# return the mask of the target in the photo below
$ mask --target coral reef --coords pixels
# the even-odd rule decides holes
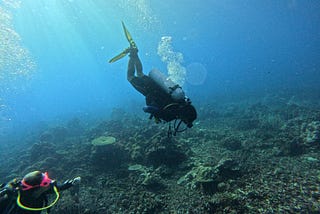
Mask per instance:
[[[301,129],[302,132],[301,137],[306,145],[315,146],[320,146],[320,121],[312,121],[311,123],[305,124],[307,123],[302,124]]]
[[[92,140],[91,143],[92,147],[91,148],[91,160],[95,167],[110,168],[116,168],[120,166],[122,162],[122,161],[126,159],[126,153],[121,145],[116,143],[116,138],[111,136],[101,136]]]
[[[111,119],[89,127],[84,126],[79,119],[73,119],[53,128],[47,125],[36,135],[28,136],[28,144],[6,147],[2,145],[0,159],[3,166],[0,170],[1,179],[6,180],[15,177],[20,177],[29,171],[37,169],[48,171],[50,176],[60,181],[77,176],[82,176],[82,182],[78,189],[62,192],[61,200],[51,209],[51,213],[224,213],[320,213],[320,183],[320,154],[319,150],[320,128],[320,112],[318,107],[309,107],[282,101],[267,99],[255,102],[223,103],[205,104],[199,107],[201,113],[196,125],[192,129],[168,139],[166,125],[157,125],[118,109],[113,110]]]
[[[195,167],[185,175],[177,181],[178,184],[187,186],[189,188],[198,188],[203,192],[208,194],[212,194],[216,193],[220,189],[225,189],[225,185],[224,181],[228,181],[228,179],[236,179],[240,174],[240,170],[237,165],[236,162],[230,159],[222,159],[214,166],[205,166],[201,165]]]

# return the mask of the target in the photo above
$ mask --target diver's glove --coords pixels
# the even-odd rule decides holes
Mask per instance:
[[[1,197],[7,194],[8,196],[8,194],[12,194],[18,190],[20,182],[19,184],[19,181],[17,179],[13,179],[13,180],[6,184],[1,184],[0,197]]]
[[[7,195],[8,189],[4,188],[0,190],[0,197],[4,196],[6,193]]]
[[[77,177],[71,180],[72,185],[76,185],[80,184],[81,180],[81,177]]]
[[[71,179],[66,180],[63,184],[64,185],[70,186],[77,185],[80,183],[81,179],[80,177],[75,177],[77,178]]]

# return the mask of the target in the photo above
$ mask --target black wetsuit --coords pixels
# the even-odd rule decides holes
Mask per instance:
[[[67,189],[73,186],[71,181],[67,179],[67,181],[60,185],[59,185],[55,182],[54,182],[50,184],[50,188],[44,192],[38,197],[36,198],[33,196],[33,192],[36,191],[36,188],[25,191],[20,191],[21,197],[21,202],[24,206],[34,208],[41,208],[48,205],[48,200],[47,195],[49,194],[53,194],[54,192],[54,186],[56,186],[59,192]],[[39,214],[42,212],[40,211],[30,211],[20,208],[17,204],[17,198],[18,194],[17,190],[11,188],[9,189],[5,189],[0,197],[0,214]],[[19,183],[16,184],[20,185]]]
[[[146,106],[152,106],[156,107],[160,110],[151,114],[151,115],[159,119],[163,120],[167,122],[171,121],[175,119],[181,119],[190,113],[194,114],[194,118],[191,119],[191,121],[184,121],[191,127],[193,122],[196,118],[196,112],[193,106],[185,100],[181,100],[180,102],[173,100],[171,96],[166,92],[153,80],[148,76],[143,74],[141,62],[137,54],[138,53],[134,51],[130,53],[130,57],[128,65],[127,76],[128,81],[130,82],[135,89],[145,96],[146,100]]]

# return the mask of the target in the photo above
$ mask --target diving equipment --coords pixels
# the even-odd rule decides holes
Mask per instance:
[[[109,63],[112,63],[119,60],[120,59],[124,57],[130,52],[130,48],[126,48],[125,50],[111,59],[110,58]]]
[[[125,26],[123,21],[122,20],[122,24],[125,35],[130,45],[130,48],[134,48],[137,49],[137,47],[134,41],[133,40],[131,35]]]
[[[124,57],[129,53],[130,53],[131,48],[132,49],[137,49],[137,47],[134,41],[133,40],[131,35],[125,26],[124,22],[122,20],[122,24],[123,28],[126,38],[128,41],[130,45],[131,46],[127,48],[119,54],[114,57],[108,61],[110,62],[108,63],[112,63],[119,60],[120,59]]]
[[[22,188],[23,192],[24,191],[38,187],[47,187],[54,181],[48,177],[48,172],[42,173],[39,171],[33,171],[35,172],[28,173],[21,182]]]
[[[159,112],[160,109],[158,107],[154,106],[148,106],[150,105],[143,107],[143,111],[147,113],[154,114],[158,112]]]
[[[60,194],[56,186],[53,186],[54,191],[56,195],[56,197],[54,201],[49,205],[44,207],[28,207],[22,204],[21,201],[21,196],[20,191],[19,189],[18,194],[17,201],[16,202],[19,207],[25,210],[34,211],[40,211],[51,208],[53,206],[56,204],[60,197]]]
[[[181,87],[168,78],[161,72],[158,70],[154,69],[149,72],[149,77],[159,85],[162,89],[164,91],[171,96],[171,98],[175,101],[179,102],[183,102],[185,98],[185,94]]]

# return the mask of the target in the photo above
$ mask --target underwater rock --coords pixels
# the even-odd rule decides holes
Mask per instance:
[[[223,189],[220,184],[228,179],[237,178],[240,174],[240,170],[237,163],[231,159],[221,159],[216,166],[208,166],[200,165],[195,167],[184,176],[179,179],[177,183],[181,185],[185,185],[189,188],[193,189],[196,188],[207,194],[212,194],[218,191],[218,189]]]
[[[146,170],[145,167],[145,166],[138,164],[133,164],[135,165],[130,165],[128,168],[129,171],[139,171],[144,172]]]
[[[64,142],[68,136],[68,131],[65,127],[59,126],[57,127],[52,128],[48,130],[47,130],[40,134],[39,139],[40,142],[46,142],[50,143],[59,144],[64,143]]]
[[[130,152],[130,156],[133,161],[135,161],[139,162],[143,161],[145,154],[144,156],[144,151],[142,147],[136,144],[133,144],[131,149]]]
[[[111,147],[116,141],[116,139],[114,137],[110,136],[103,136],[96,138],[93,140],[92,140],[91,144],[94,146],[103,148]]]
[[[146,163],[148,163],[156,167],[160,166],[161,165],[165,165],[171,167],[177,166],[178,165],[187,159],[187,156],[183,149],[183,148],[178,146],[178,142],[173,141],[172,139],[166,138],[162,138],[158,136],[159,137],[154,137],[148,142],[149,144],[145,151],[146,153]]]
[[[149,188],[149,189],[156,190],[162,189],[164,186],[164,185],[161,178],[157,173],[153,172],[147,172],[142,176],[144,177],[141,184]]]
[[[52,157],[48,157],[46,158],[38,161],[27,167],[23,170],[25,172],[22,174],[25,174],[31,171],[37,170],[44,171],[50,171],[50,173],[57,174],[57,172],[61,171],[61,160],[57,159],[59,158]],[[63,174],[63,169],[62,172]]]
[[[55,151],[55,145],[51,143],[47,142],[39,142],[41,143],[37,143],[33,144],[31,148],[30,149],[30,158],[31,162],[41,161],[45,158],[54,156],[56,154]]]
[[[100,123],[95,127],[86,131],[86,135],[87,139],[92,140],[100,136],[107,135],[111,135],[116,137],[119,139],[129,136],[133,136],[139,129],[141,132],[141,127],[137,126],[128,126],[133,123],[133,121],[136,123],[140,122],[136,119],[131,118],[124,115],[123,116],[123,120],[121,121],[117,121],[113,120],[109,121],[104,121]]]
[[[169,177],[174,174],[177,170],[177,169],[169,167],[165,165],[163,165],[159,166],[158,168],[156,168],[155,172],[158,174],[162,177]],[[179,170],[181,167],[182,166],[179,166]]]
[[[68,134],[71,136],[75,136],[82,135],[84,132],[84,128],[81,124],[81,122],[79,118],[75,118],[71,119],[71,120],[67,122],[67,126]]]
[[[158,170],[152,171],[152,169],[142,165],[138,164],[133,164],[135,165],[130,165],[128,168],[128,170],[133,172],[137,172],[139,175],[138,183],[140,183],[144,186],[148,188],[149,190],[153,190],[153,191],[162,189],[165,187],[164,182],[163,182],[161,177],[158,172],[160,172]]]
[[[227,183],[223,182],[219,183],[218,182],[217,189],[219,192],[223,192],[229,189],[230,187],[231,186]]]
[[[229,150],[234,151],[238,150],[242,148],[242,144],[241,140],[238,139],[234,137],[227,137],[223,140],[222,144],[225,148]]]
[[[113,168],[117,168],[123,161],[125,158],[126,160],[126,154],[123,149],[120,145],[116,144],[116,138],[115,138],[111,136],[101,136],[91,141],[92,148],[91,149],[91,160],[96,167],[109,168],[109,169]]]
[[[52,157],[48,157],[43,160],[44,161],[39,162],[40,167],[38,168],[41,169],[50,169],[56,167],[58,164],[59,166],[59,160],[56,158]]]
[[[44,132],[40,135],[39,140],[41,142],[53,142],[53,137],[51,133],[47,131]]]
[[[313,146],[315,145],[320,146],[320,121],[314,121],[308,124],[305,124],[307,123],[302,124],[301,128],[302,132],[301,136],[304,140],[304,143],[308,146]]]
[[[248,117],[250,118],[241,118],[237,121],[234,124],[236,129],[240,130],[241,131],[246,131],[254,129],[257,129],[259,127],[260,123],[259,119],[252,117]]]
[[[240,168],[238,164],[235,160],[228,158],[222,158],[215,167],[218,171],[219,172],[219,176],[223,178],[224,179],[228,179],[237,178],[241,173]]]
[[[205,193],[213,193],[217,191],[217,186],[219,182],[218,179],[218,173],[214,167],[208,166],[199,166],[194,168],[184,176],[180,178],[177,182],[179,184],[186,185],[187,187],[192,189],[197,188],[204,192]]]
[[[153,165],[157,167],[163,164],[169,166],[175,166],[182,162],[186,159],[186,155],[182,152],[176,149],[177,148],[172,148],[163,146],[163,147],[154,148],[149,150],[146,155],[147,155],[147,160]]]
[[[68,136],[68,132],[67,128],[60,126],[59,126],[52,128],[51,131],[52,134],[54,138],[53,137],[53,142],[56,143],[63,143],[67,137]]]
[[[220,207],[220,210],[223,206],[223,213],[236,213],[231,211],[232,210],[237,210],[236,214],[237,213],[248,213],[248,210],[243,206],[241,206],[241,196],[238,195],[234,193],[225,192],[223,193],[218,193],[213,196],[209,201],[209,206],[212,213],[216,213],[216,212]]]
[[[281,129],[282,132],[276,140],[280,142],[281,151],[281,155],[297,156],[308,152],[309,151],[320,146],[320,121],[314,121],[306,124],[305,119],[299,117],[288,121]]]
[[[309,162],[318,162],[320,161],[316,158],[308,156],[309,157],[305,157],[305,159]]]
[[[120,108],[113,108],[111,112],[111,115],[110,116],[112,120],[116,121],[120,121],[129,116],[128,115],[128,114],[124,109]]]
[[[305,151],[305,146],[302,139],[300,138],[294,138],[294,139],[286,143],[281,146],[281,154],[284,155],[295,156],[303,154]]]

